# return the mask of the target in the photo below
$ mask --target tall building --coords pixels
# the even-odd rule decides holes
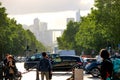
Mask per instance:
[[[26,25],[22,26],[26,29],[29,29],[32,33],[33,31],[33,34],[37,37],[35,38],[47,47],[50,47],[52,50],[57,44],[57,37],[61,36],[64,30],[53,30],[55,29],[51,30],[48,30],[47,27],[47,23],[45,22],[40,22],[38,18],[35,18],[34,21],[33,25],[28,26]]]
[[[80,22],[80,16],[81,18],[80,13],[80,8],[76,13],[76,22]]]

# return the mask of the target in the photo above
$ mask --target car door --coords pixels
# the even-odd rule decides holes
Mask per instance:
[[[42,54],[37,54],[33,55],[30,57],[28,59],[25,63],[25,67],[26,65],[28,69],[32,68],[36,68],[37,66],[37,64],[40,60],[42,56],[40,55]]]
[[[71,58],[68,56],[60,56],[61,60],[60,62],[55,62],[53,66],[53,70],[64,71],[66,71],[67,69],[67,71],[71,69]]]

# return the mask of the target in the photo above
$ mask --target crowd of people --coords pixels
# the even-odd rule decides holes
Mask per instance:
[[[14,58],[15,57],[9,54],[6,54],[5,59],[3,61],[3,68],[2,66],[3,72],[3,77],[1,77],[5,79],[3,80],[15,80],[16,77],[18,73],[18,70],[16,66],[16,62]]]

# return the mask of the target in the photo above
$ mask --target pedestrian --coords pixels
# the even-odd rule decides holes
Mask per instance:
[[[15,75],[17,70],[14,58],[12,55],[9,55],[8,58],[8,63],[7,64],[9,72],[8,77],[9,75],[9,80],[14,80],[15,79]]]
[[[39,67],[41,72],[41,80],[44,80],[44,75],[46,78],[46,80],[50,80],[49,77],[49,71],[51,71],[51,69],[52,69],[50,60],[47,58],[47,53],[46,52],[42,52],[42,57],[43,57],[40,61]]]
[[[7,64],[9,60],[9,55],[8,52],[5,56],[5,59],[3,61],[4,64],[3,69],[5,80],[9,79],[8,78],[9,70]]]
[[[53,62],[53,61],[51,56],[46,55],[46,57],[50,62],[52,66]],[[52,69],[50,67],[49,72],[49,80],[53,79],[52,78]]]
[[[105,49],[101,49],[100,51],[100,55],[102,59],[101,66],[101,72],[100,70],[101,76],[101,80],[111,80],[112,79],[113,67],[112,61],[111,61],[109,57],[110,57],[110,53]]]
[[[49,80],[53,79],[52,78],[52,70],[50,66],[49,71]],[[48,57],[49,61],[50,61],[51,65],[53,64],[52,57]]]

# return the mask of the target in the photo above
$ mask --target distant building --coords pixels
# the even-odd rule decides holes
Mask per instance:
[[[50,47],[52,50],[57,44],[57,37],[61,36],[64,30],[58,30],[60,29],[56,30],[57,29],[53,30],[48,30],[47,27],[47,23],[45,22],[40,22],[38,18],[35,18],[34,20],[34,24],[29,26],[25,25],[22,26],[26,29],[28,29],[32,32],[33,32],[36,37],[36,39],[46,46],[46,47]]]
[[[80,13],[80,8],[76,13],[76,22],[80,22],[80,16],[81,18]]]
[[[81,18],[80,14],[80,10],[77,10],[76,15],[75,13],[75,18],[71,17],[72,18],[67,18],[66,20],[67,24],[69,21],[77,22],[80,22],[80,16]]]

